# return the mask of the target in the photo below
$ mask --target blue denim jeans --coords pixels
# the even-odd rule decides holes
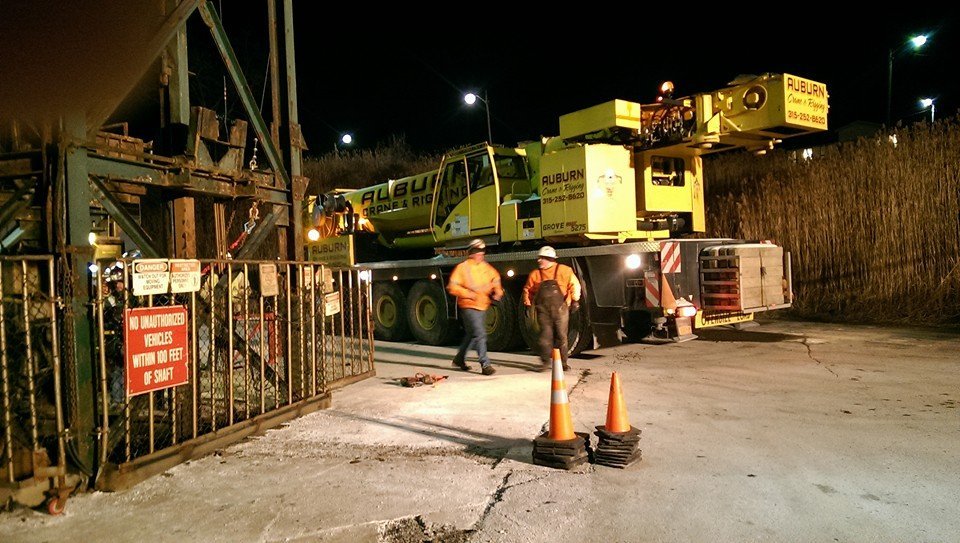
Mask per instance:
[[[486,340],[485,317],[485,311],[459,308],[462,317],[465,333],[457,354],[455,360],[462,362],[464,361],[468,350],[475,347],[481,367],[485,367],[491,364],[487,355]]]

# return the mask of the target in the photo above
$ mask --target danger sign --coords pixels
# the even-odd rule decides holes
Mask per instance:
[[[145,295],[165,294],[168,291],[170,278],[169,273],[169,265],[167,260],[159,259],[145,259],[133,261],[132,286],[133,294],[138,296]]]
[[[132,396],[188,383],[188,343],[187,310],[185,306],[161,307],[129,309],[125,311],[125,370],[127,395]]]

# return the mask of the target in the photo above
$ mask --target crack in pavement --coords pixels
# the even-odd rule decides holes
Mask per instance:
[[[800,342],[806,347],[807,351],[808,357],[813,360],[819,365],[831,373],[836,377],[839,378],[838,374],[830,368],[822,363],[822,361],[817,358],[813,356],[811,346],[808,342],[808,337],[804,336],[803,340]]]
[[[491,496],[483,512],[475,525],[474,531],[479,531],[483,526],[486,519],[494,507],[501,502],[505,493],[512,486],[508,486],[508,481],[514,472],[511,468],[504,476],[497,488]]]
[[[568,393],[568,397],[573,395],[575,391],[580,385],[585,383],[587,379],[592,373],[590,369],[585,369],[580,371],[576,382],[570,389]]]

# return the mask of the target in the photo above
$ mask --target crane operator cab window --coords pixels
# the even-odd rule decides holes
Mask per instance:
[[[485,154],[467,157],[467,167],[470,174],[470,185],[471,193],[483,187],[489,186],[494,184],[494,180],[493,171],[490,164],[490,158],[489,154]]]
[[[447,163],[444,168],[437,194],[437,201],[435,223],[438,226],[442,225],[450,214],[459,203],[467,197],[467,177],[465,162],[461,159],[454,162]]]
[[[683,159],[677,157],[651,156],[651,164],[652,184],[656,186],[667,186],[682,187],[685,183],[685,165]]]
[[[525,198],[533,192],[531,187],[524,157],[516,155],[494,155],[494,162],[504,196],[509,196],[515,198]]]

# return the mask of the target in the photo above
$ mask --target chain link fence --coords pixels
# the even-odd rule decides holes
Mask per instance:
[[[102,427],[100,463],[122,464],[326,393],[336,387],[373,373],[373,351],[369,273],[354,269],[334,269],[314,263],[203,260],[199,292],[135,297],[130,289],[132,261],[104,262],[97,273],[96,318],[97,323],[98,399]],[[186,382],[161,390],[132,395],[127,373],[129,342],[125,339],[133,309],[162,307],[183,308],[186,314]]]
[[[58,312],[52,256],[0,257],[0,373],[0,399],[2,403],[2,417],[0,427],[3,442],[0,462],[6,481],[11,484],[36,476],[63,475],[65,468],[64,427],[61,393]]]

